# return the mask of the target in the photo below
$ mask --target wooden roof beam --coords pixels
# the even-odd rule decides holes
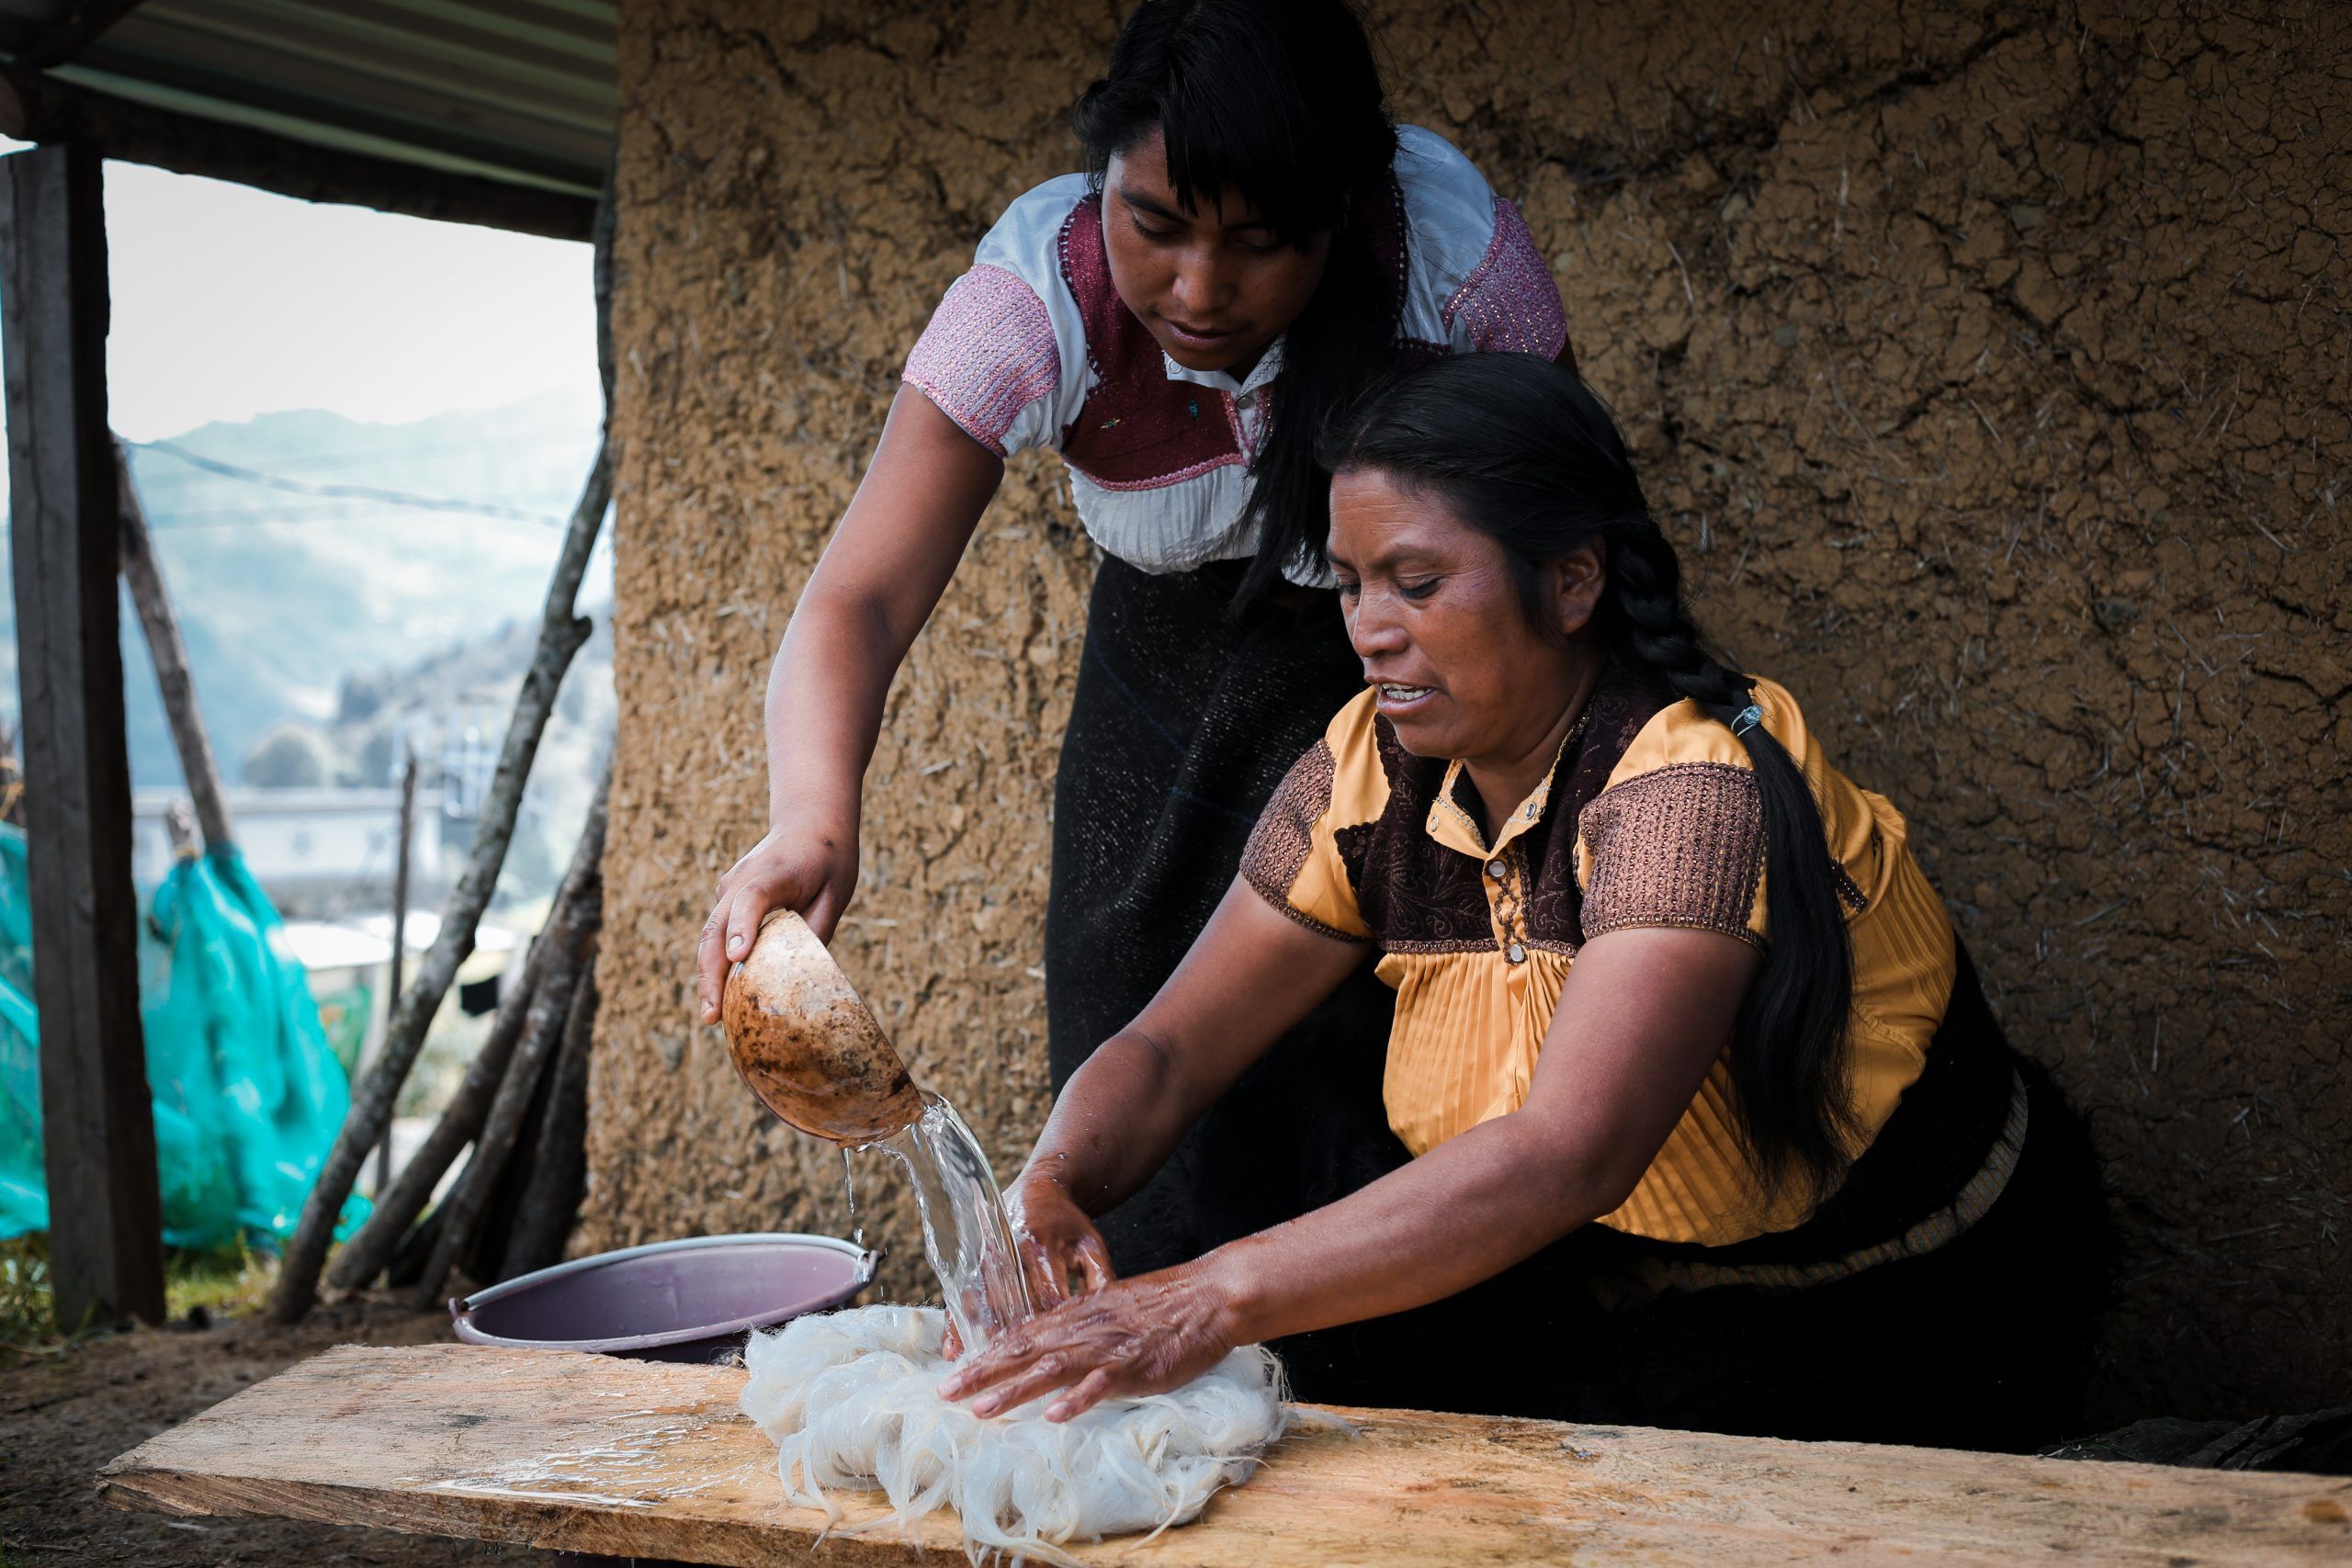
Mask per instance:
[[[85,0],[73,8],[49,31],[37,39],[15,55],[13,64],[27,70],[43,71],[70,62],[140,5],[144,0]]]
[[[77,142],[92,146],[106,157],[230,181],[306,200],[357,205],[410,216],[476,224],[568,240],[586,240],[591,236],[596,203],[588,197],[321,146],[256,129],[167,110],[65,84],[13,65],[0,66],[0,134],[30,142]]]

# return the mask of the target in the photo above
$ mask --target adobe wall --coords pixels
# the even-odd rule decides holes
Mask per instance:
[[[1521,203],[1561,283],[1586,371],[1624,414],[1713,629],[1737,657],[1794,687],[1849,773],[1903,806],[2013,1035],[2091,1110],[2131,1250],[2104,1382],[2108,1415],[2255,1413],[2352,1401],[2352,1081],[2345,1040],[2352,603],[2346,592],[2352,388],[2344,243],[2352,231],[2352,19],[2324,4],[1993,5],[1605,0],[1555,8],[1390,0],[1378,7],[1401,116],[1453,137]],[[691,1011],[691,949],[715,877],[764,827],[759,692],[792,602],[868,455],[907,345],[1001,204],[1074,160],[1060,115],[1114,36],[1112,4],[630,0],[623,6],[617,677],[621,710],[585,1249],[717,1228],[843,1228],[839,1157],[766,1122]],[[926,1080],[951,1096],[1009,1171],[1045,1111],[1041,951],[1051,784],[1092,567],[1052,464],[1020,461],[897,688],[866,792],[865,883],[839,950]],[[900,1197],[870,1197],[900,1292],[921,1269]]]

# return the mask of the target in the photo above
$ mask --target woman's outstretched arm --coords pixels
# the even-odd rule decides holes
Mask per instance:
[[[1046,1412],[1064,1420],[1111,1394],[1139,1394],[1181,1386],[1237,1346],[1422,1306],[1489,1278],[1621,1204],[1647,1168],[1726,1043],[1758,954],[1740,940],[1702,930],[1634,929],[1602,935],[1577,953],[1522,1108],[1473,1128],[1343,1200],[1181,1266],[1093,1291],[1005,1335],[951,1379],[942,1391],[988,1416],[1061,1388],[1070,1391]]]
[[[1090,1222],[1137,1190],[1164,1163],[1193,1122],[1281,1036],[1330,993],[1369,955],[1364,944],[1317,933],[1279,913],[1244,883],[1237,879],[1179,967],[1135,1021],[1098,1047],[1065,1086],[1013,1190],[1035,1292],[1045,1305],[1063,1298],[1074,1275],[1086,1290],[1110,1284],[1109,1260]]]
[[[912,641],[944,592],[1003,474],[1003,460],[963,431],[918,389],[901,386],[867,471],[797,603],[771,670],[765,705],[771,830],[722,877],[697,949],[698,991],[704,1022],[715,1021],[727,965],[747,951],[763,917],[773,908],[792,908],[826,941],[852,897],[856,878],[861,784],[874,749],[889,684]]]

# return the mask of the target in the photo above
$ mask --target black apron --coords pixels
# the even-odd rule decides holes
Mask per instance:
[[[1237,874],[1246,840],[1273,789],[1363,682],[1332,591],[1293,590],[1236,615],[1229,610],[1244,561],[1157,576],[1106,556],[1091,593],[1086,643],[1057,773],[1046,940],[1049,1065],[1056,1092],[1097,1045],[1133,1021],[1183,956]],[[1196,1124],[1161,1171],[1136,1195],[1098,1221],[1123,1276],[1171,1265],[1335,1200],[1392,1168],[1405,1152],[1387,1127],[1380,1089],[1394,995],[1373,976],[1368,962],[1271,1051]]]

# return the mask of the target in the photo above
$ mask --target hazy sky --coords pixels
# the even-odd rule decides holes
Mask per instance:
[[[169,436],[210,421],[242,421],[272,410],[318,407],[366,421],[402,422],[457,408],[498,406],[557,385],[595,387],[590,248],[586,245],[300,200],[129,164],[108,163],[105,168],[113,311],[108,359],[112,424],[133,442]],[[0,138],[0,152],[20,147]]]

